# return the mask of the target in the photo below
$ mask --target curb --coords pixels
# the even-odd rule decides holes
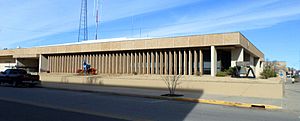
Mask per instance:
[[[255,108],[271,110],[278,110],[282,109],[282,107],[273,105],[261,104],[253,104],[249,103],[233,102],[220,100],[206,99],[187,98],[177,97],[168,97],[158,96],[144,95],[138,94],[120,93],[104,91],[98,91],[79,89],[62,88],[58,87],[47,87],[47,86],[43,88],[58,90],[73,91],[81,92],[96,93],[103,93],[113,95],[125,96],[136,97],[147,98],[156,99],[167,100],[171,100],[187,102],[201,103],[217,105],[229,106],[233,107],[248,108]]]

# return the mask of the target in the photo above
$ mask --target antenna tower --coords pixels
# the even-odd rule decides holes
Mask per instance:
[[[78,42],[82,40],[88,40],[88,35],[87,20],[87,0],[82,0],[81,5],[80,19],[79,26],[78,41]]]
[[[94,13],[96,26],[95,39],[96,41],[98,38],[98,34],[99,20],[99,0],[94,0]]]

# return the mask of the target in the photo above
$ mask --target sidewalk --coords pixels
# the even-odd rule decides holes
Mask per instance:
[[[262,107],[266,109],[281,109],[282,105],[283,104],[281,99],[272,99],[256,98],[246,97],[230,96],[212,95],[206,94],[201,91],[177,91],[178,94],[182,94],[185,96],[181,97],[172,98],[168,97],[162,96],[159,95],[166,94],[169,92],[167,90],[157,89],[145,89],[139,88],[119,87],[103,86],[95,85],[73,84],[63,83],[43,82],[42,85],[43,87],[53,89],[69,90],[74,91],[78,91],[100,93],[104,93],[118,95],[131,96],[148,98],[165,99],[183,101],[185,101],[203,103],[222,105],[251,108],[252,107]]]

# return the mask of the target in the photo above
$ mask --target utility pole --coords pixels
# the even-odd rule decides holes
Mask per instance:
[[[88,30],[87,26],[88,28],[87,23],[87,0],[82,0],[81,5],[80,19],[79,26],[78,41],[78,42],[82,40],[88,40]]]

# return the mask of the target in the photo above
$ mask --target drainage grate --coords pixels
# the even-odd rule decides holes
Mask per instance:
[[[265,106],[263,105],[251,105],[252,108],[261,108],[265,109]]]

